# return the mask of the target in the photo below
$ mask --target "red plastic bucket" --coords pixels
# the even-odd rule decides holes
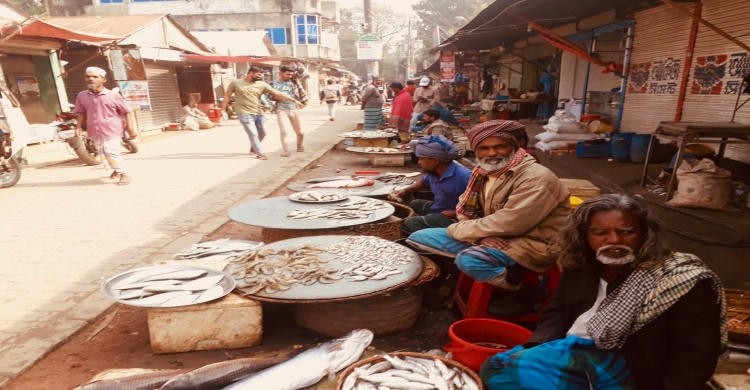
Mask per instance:
[[[212,123],[219,123],[221,119],[222,113],[221,109],[219,108],[210,108],[208,111],[208,116]]]
[[[520,326],[500,320],[475,318],[457,321],[450,326],[448,334],[452,341],[443,348],[447,352],[451,352],[454,360],[478,372],[482,363],[489,357],[524,343],[528,340],[532,332]]]

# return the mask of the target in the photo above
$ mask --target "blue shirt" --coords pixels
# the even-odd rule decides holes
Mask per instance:
[[[291,81],[283,82],[275,79],[272,86],[273,88],[294,98],[299,100],[299,97],[295,95],[293,84]],[[286,110],[296,109],[297,107],[295,101],[277,101],[276,104],[277,109]]]
[[[432,172],[427,173],[422,179],[422,183],[428,185],[431,191],[434,195],[434,202],[430,209],[430,214],[437,214],[447,210],[455,210],[460,197],[467,188],[470,176],[472,171],[456,162],[452,162],[448,167],[441,177],[437,175],[439,174]]]
[[[444,107],[440,106],[434,106],[433,109],[440,112],[439,118],[448,124],[454,126],[461,127],[461,124],[456,120],[451,111]],[[423,116],[424,115],[420,114],[417,119],[418,121],[422,121]]]

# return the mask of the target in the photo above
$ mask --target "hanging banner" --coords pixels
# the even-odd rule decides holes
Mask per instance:
[[[128,105],[133,109],[137,109],[143,111],[151,111],[151,107],[150,98],[148,90],[148,81],[120,81],[118,84],[120,88],[120,92]]]
[[[113,76],[115,81],[132,81],[147,80],[145,69],[139,49],[123,49],[121,50],[110,50],[110,59]]]
[[[441,82],[453,82],[455,75],[456,71],[455,64],[455,54],[453,50],[441,50],[440,55],[440,66]]]
[[[372,33],[358,35],[357,44],[357,61],[381,61],[383,57],[383,43],[381,38],[378,34]]]

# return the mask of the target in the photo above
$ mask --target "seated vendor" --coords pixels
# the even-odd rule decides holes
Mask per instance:
[[[422,118],[421,120],[426,126],[423,130],[423,135],[439,135],[444,137],[451,142],[454,140],[453,131],[447,123],[439,119],[440,114],[437,110],[429,109],[421,114]]]
[[[542,286],[530,286],[522,283],[523,274],[528,271],[543,272],[555,265],[555,258],[548,247],[570,212],[569,192],[555,175],[520,148],[512,132],[524,126],[515,121],[493,120],[476,125],[467,135],[478,161],[468,185],[457,206],[458,222],[445,228],[424,229],[410,235],[407,242],[423,250],[455,257],[455,263],[460,270],[474,279],[514,292],[488,306],[490,314],[500,317],[515,317],[538,309],[546,294]]]
[[[434,110],[439,112],[439,119],[443,122],[450,126],[455,126],[462,129],[462,125],[457,121],[452,113],[448,108],[444,107],[443,103],[439,100],[432,100],[430,105],[428,109]],[[418,132],[423,130],[427,125],[424,121],[424,112],[417,117],[417,121],[421,122],[423,124],[415,126],[410,130],[413,132]]]
[[[179,120],[179,122],[184,124],[188,118],[192,118],[198,122],[200,129],[214,128],[214,123],[210,120],[208,116],[197,108],[197,102],[191,102],[181,108],[181,117]]]
[[[420,216],[411,217],[404,220],[403,227],[404,232],[409,234],[419,230],[434,227],[445,227],[457,222],[456,207],[459,197],[465,190],[472,172],[455,161],[460,157],[458,148],[444,137],[439,135],[433,135],[411,142],[411,147],[418,158],[419,165],[426,173],[421,181],[415,183],[403,189],[395,191],[389,196],[393,198],[403,198],[405,194],[423,190],[430,190],[434,195],[434,202],[416,198],[409,206]]]
[[[536,330],[526,344],[489,358],[483,365],[480,374],[490,390],[603,389],[702,390],[713,374],[720,356],[727,347],[726,302],[720,280],[700,259],[691,254],[668,251],[661,246],[659,224],[642,201],[625,194],[607,194],[587,200],[577,208],[566,222],[558,240],[559,263],[563,269],[560,283],[549,305],[542,313]]]

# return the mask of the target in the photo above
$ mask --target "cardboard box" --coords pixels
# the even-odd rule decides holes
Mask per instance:
[[[560,180],[566,187],[570,192],[572,196],[576,196],[585,200],[586,199],[600,195],[601,190],[590,182],[586,180],[576,179],[565,179],[561,178]]]
[[[261,344],[262,328],[262,308],[260,302],[231,293],[222,299],[202,304],[171,308],[148,308],[147,313],[147,318],[152,350],[157,353],[171,353],[217,349],[247,348]]]

